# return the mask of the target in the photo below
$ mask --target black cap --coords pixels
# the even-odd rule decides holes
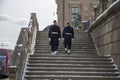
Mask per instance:
[[[68,23],[67,21],[67,25],[70,25],[69,21]]]
[[[58,21],[54,20],[53,23],[56,23]]]

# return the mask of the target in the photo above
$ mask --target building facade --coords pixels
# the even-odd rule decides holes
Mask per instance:
[[[99,0],[56,0],[57,7],[57,11],[58,23],[60,26],[65,26],[67,22],[70,22],[73,27],[74,25],[75,19],[79,13],[80,17],[81,16],[82,23],[86,22],[92,15],[93,8],[97,5],[99,4]]]

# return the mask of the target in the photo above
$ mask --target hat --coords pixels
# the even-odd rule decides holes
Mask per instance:
[[[56,23],[58,21],[54,20],[53,23]]]

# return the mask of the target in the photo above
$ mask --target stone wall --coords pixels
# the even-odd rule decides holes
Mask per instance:
[[[120,71],[120,2],[119,0],[117,1],[104,12],[99,16],[98,17],[92,24],[90,28],[89,27],[89,32],[90,32],[97,46],[98,46],[100,56],[101,55],[111,55],[113,58],[116,64]]]
[[[15,80],[20,80],[20,77],[23,70],[23,65],[25,65],[25,60],[27,56],[27,44],[28,46],[27,42],[28,44],[27,38],[28,40],[28,32],[27,34],[28,29],[26,28],[22,28],[19,35],[18,40],[15,47],[13,54],[10,60],[10,66],[16,66],[17,68],[16,76],[15,75],[13,76],[17,79]],[[10,78],[11,76],[12,75],[13,75],[12,73],[11,75],[10,73]]]

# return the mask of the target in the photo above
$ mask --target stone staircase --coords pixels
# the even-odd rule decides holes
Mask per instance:
[[[34,55],[29,55],[26,68],[24,80],[120,80],[120,75],[111,57],[112,56],[98,56],[97,51],[91,38],[89,34],[88,36],[88,33],[82,32],[79,33],[75,32],[75,39],[72,46],[71,55],[68,55],[68,54],[64,52],[64,49],[62,41],[60,43],[58,54],[54,55],[51,55],[50,47],[49,44],[47,36],[48,32],[44,32],[40,31],[42,32],[38,32],[36,40]]]

